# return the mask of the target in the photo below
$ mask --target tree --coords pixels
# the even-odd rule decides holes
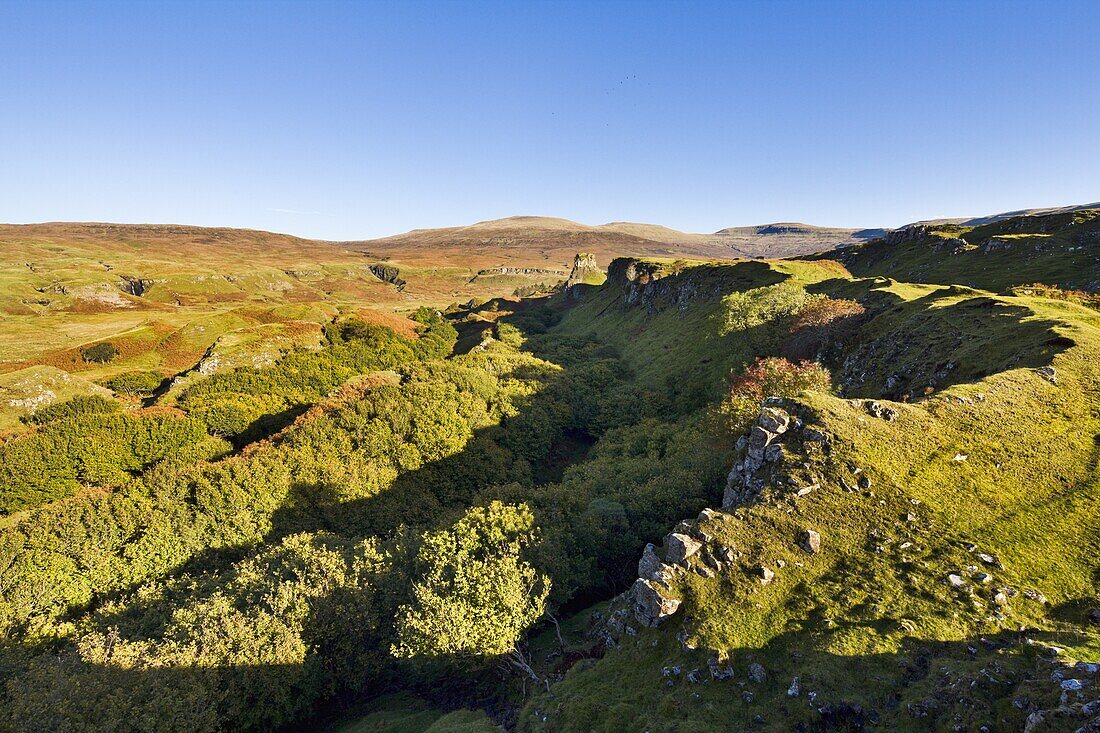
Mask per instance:
[[[391,648],[395,656],[407,658],[451,656],[462,658],[503,655],[508,662],[537,681],[542,682],[519,647],[526,629],[543,616],[551,581],[522,558],[523,552],[538,540],[533,515],[526,504],[510,505],[495,501],[487,507],[473,507],[453,527],[425,535],[417,559],[424,571],[413,589],[413,601],[399,607],[397,625],[398,642]]]
[[[111,361],[118,356],[120,352],[118,348],[110,342],[101,342],[81,349],[82,358],[87,362],[106,363]]]

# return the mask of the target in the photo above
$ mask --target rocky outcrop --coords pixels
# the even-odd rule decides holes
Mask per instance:
[[[119,286],[124,292],[141,298],[158,280],[141,278],[125,275],[121,275],[121,280]]]
[[[647,626],[656,626],[669,617],[676,613],[681,604],[680,600],[671,596],[666,588],[653,581],[640,578],[635,581],[629,593],[634,605],[635,616],[639,621]]]
[[[574,258],[572,269],[562,288],[568,296],[578,301],[583,297],[584,285],[594,285],[602,283],[605,279],[605,275],[599,267],[593,254],[589,253],[577,253]]]
[[[818,487],[818,478],[811,473],[788,470],[791,465],[806,464],[801,458],[809,451],[828,450],[828,437],[815,430],[804,428],[804,421],[781,407],[782,400],[769,399],[765,404],[757,418],[746,433],[739,438],[736,444],[737,456],[732,469],[728,475],[723,500],[723,509],[753,502],[768,485],[793,490],[799,497],[811,492]]]
[[[707,268],[697,267],[685,272],[678,269],[665,270],[657,263],[629,258],[617,258],[608,267],[608,281],[621,292],[621,304],[627,307],[644,307],[651,315],[673,306],[683,313],[691,302],[701,297],[717,297],[723,293],[723,285],[719,278],[709,277],[710,272]]]
[[[405,280],[401,279],[399,270],[396,266],[379,263],[369,265],[370,272],[381,281],[394,285],[398,292],[402,292],[407,284]]]
[[[477,276],[492,276],[496,275],[511,276],[536,276],[540,275],[555,276],[564,276],[567,274],[563,270],[540,268],[514,267],[499,267],[479,270]]]

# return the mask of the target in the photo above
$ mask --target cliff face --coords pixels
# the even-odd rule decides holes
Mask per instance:
[[[715,276],[716,269],[704,266],[687,268],[631,258],[618,258],[609,265],[608,282],[620,291],[622,303],[629,307],[645,307],[648,312],[655,313],[670,307],[683,311],[691,301],[701,296],[716,296],[722,293],[722,284]]]
[[[607,277],[598,265],[594,254],[581,252],[575,255],[572,269],[565,283],[564,290],[576,299],[581,299],[584,285],[597,286],[603,284]]]

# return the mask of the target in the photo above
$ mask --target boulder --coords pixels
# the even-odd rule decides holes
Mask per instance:
[[[756,566],[751,570],[751,574],[755,576],[765,585],[771,582],[774,578],[775,574],[772,570],[761,564]]]
[[[666,595],[660,586],[651,581],[639,578],[632,587],[630,592],[634,605],[635,616],[639,621],[647,626],[656,626],[671,615],[675,614],[681,605],[681,601]]]
[[[702,548],[702,543],[685,534],[679,533],[672,533],[666,537],[666,560],[670,563],[682,565],[686,565],[688,559]]]
[[[898,409],[885,405],[877,401],[872,401],[867,404],[867,411],[874,417],[885,420],[889,422],[896,420],[899,415]]]
[[[664,564],[657,555],[653,544],[649,542],[646,546],[638,565],[638,576],[643,579],[652,580],[656,580],[658,575],[662,570]]]
[[[763,462],[766,448],[777,435],[759,426],[753,426],[750,431],[747,444],[747,458],[756,463],[755,467],[759,467],[760,463]]]
[[[811,529],[805,529],[800,533],[798,543],[801,548],[808,553],[813,554],[818,554],[821,549],[821,537],[819,533]]]
[[[767,674],[765,668],[758,663],[749,664],[748,673],[750,680],[758,684],[764,683],[767,679]]]
[[[790,423],[790,415],[785,411],[775,407],[764,407],[761,412],[757,420],[757,425],[768,432],[777,435],[786,432]]]
[[[708,668],[713,679],[717,681],[723,681],[732,678],[734,673],[732,666],[728,665],[723,666],[717,656],[712,655],[708,660]]]
[[[721,513],[709,508],[704,508],[698,516],[698,521],[711,521],[720,519],[722,515]]]

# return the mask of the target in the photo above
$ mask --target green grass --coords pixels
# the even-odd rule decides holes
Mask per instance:
[[[1033,217],[1018,217],[975,228],[941,232],[948,237],[961,237],[968,246],[956,248],[935,235],[894,245],[878,240],[821,256],[840,260],[857,276],[887,276],[903,282],[957,284],[999,292],[1023,283],[1038,282],[1074,289],[1093,290],[1100,288],[1100,219],[1097,211],[1082,211],[1069,214]],[[993,237],[1005,244],[991,248],[984,245]]]
[[[805,393],[794,408],[833,437],[831,454],[811,453],[792,460],[793,471],[818,477],[822,488],[796,500],[789,489],[775,489],[705,527],[719,542],[743,553],[732,570],[710,579],[689,572],[678,587],[685,607],[659,631],[637,627],[600,660],[581,661],[547,694],[539,694],[523,709],[520,731],[786,730],[820,721],[819,706],[856,703],[880,716],[886,729],[919,731],[959,724],[965,730],[1022,728],[1026,714],[1009,703],[1025,691],[1039,707],[1057,707],[1057,691],[1042,681],[1050,669],[1017,630],[1027,626],[1029,638],[1067,648],[1067,659],[1095,659],[1100,653],[1100,633],[1082,622],[1085,609],[1098,606],[1100,451],[1100,315],[1080,305],[1041,298],[998,297],[986,292],[879,281],[842,282],[801,270],[797,275],[814,291],[862,299],[873,313],[846,345],[865,356],[863,394],[874,395],[893,370],[921,374],[949,360],[957,363],[952,375],[910,404],[893,403],[900,416],[893,423],[874,417],[860,404],[824,394]],[[660,370],[653,346],[674,355],[664,366],[677,371],[719,346],[725,359],[740,359],[712,329],[717,321],[691,312],[720,310],[720,298],[643,315],[638,312],[570,313],[563,328],[605,334],[641,372]],[[794,541],[802,528],[814,528],[823,536],[823,553],[810,557]],[[711,681],[706,662],[712,653],[733,665],[733,680]],[[745,571],[758,562],[776,570],[776,580],[765,587]],[[762,686],[748,680],[747,668],[756,661],[770,672]],[[1005,569],[986,568],[969,547],[997,556]],[[983,586],[965,569],[974,564],[990,572],[995,581]],[[992,600],[998,587],[1018,592],[1002,610]],[[858,480],[852,465],[873,481],[867,491],[844,491]],[[944,582],[951,572],[964,572],[968,586],[956,591]],[[633,340],[614,337],[631,322],[644,324]],[[1051,365],[1057,370],[1057,385],[1045,380],[1036,368]],[[795,699],[786,692],[794,676],[800,676],[803,693]],[[770,278],[763,272],[753,282],[728,287],[746,292]],[[591,643],[576,630],[569,640],[576,650]],[[661,667],[681,665],[682,676],[663,677]],[[684,678],[697,667],[706,683],[691,684]],[[1046,602],[1025,600],[1023,590],[1042,592]],[[968,682],[965,697],[951,692],[959,679]],[[911,713],[932,706],[931,719]],[[541,648],[552,642],[548,631],[537,641]]]

